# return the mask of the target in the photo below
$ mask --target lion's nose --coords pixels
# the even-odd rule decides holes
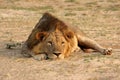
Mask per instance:
[[[56,54],[54,55],[59,56],[61,53],[58,51],[56,51],[52,54]]]

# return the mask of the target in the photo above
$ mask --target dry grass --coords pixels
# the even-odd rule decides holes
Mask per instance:
[[[120,71],[120,38],[120,1],[118,0],[0,0],[0,54],[0,80],[49,80],[47,79],[54,80],[120,80],[120,75],[119,77]],[[53,14],[59,18],[66,21],[70,23],[74,26],[78,26],[91,38],[96,40],[97,42],[106,47],[112,47],[113,49],[113,55],[109,56],[105,56],[98,54],[94,53],[90,54],[83,54],[83,52],[80,52],[75,54],[64,60],[48,61],[36,61],[31,58],[24,58],[18,53],[20,53],[20,49],[15,48],[17,49],[9,50],[5,49],[5,45],[10,42],[20,42],[25,41],[28,36],[35,25],[37,23],[44,12],[49,12]]]

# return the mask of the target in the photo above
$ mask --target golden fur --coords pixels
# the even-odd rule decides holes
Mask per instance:
[[[43,17],[40,20],[35,27],[25,43],[22,48],[22,54],[26,56],[33,56],[34,58],[35,59],[40,60],[50,58],[48,59],[53,59],[58,58],[62,59],[68,56],[78,48],[76,47],[80,47],[82,50],[93,49],[102,53],[103,54],[111,54],[112,49],[107,49],[102,47],[93,40],[92,40],[85,36],[83,32],[76,27],[69,26],[65,24],[65,23],[48,13],[44,13]]]

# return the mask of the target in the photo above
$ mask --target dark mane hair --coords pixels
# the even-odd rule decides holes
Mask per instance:
[[[68,28],[68,26],[62,21],[55,17],[49,13],[44,13],[42,17],[39,21],[38,24],[34,27],[38,29],[39,29],[40,33],[42,31],[49,31],[47,32],[52,31],[56,29],[60,29],[58,30],[62,31]]]
[[[53,32],[57,30],[61,31],[64,36],[66,36],[66,33],[68,37],[72,37],[73,32],[70,32],[70,30],[66,24],[62,21],[55,17],[49,13],[44,13],[42,17],[36,25],[29,36],[26,42],[27,42],[27,45],[30,49],[34,47],[32,46],[34,46],[39,43],[39,40],[35,39],[37,38],[35,37],[38,32],[49,32],[47,33],[52,32]]]

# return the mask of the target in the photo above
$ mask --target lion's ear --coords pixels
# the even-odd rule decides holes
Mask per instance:
[[[71,31],[67,32],[65,33],[67,34],[65,34],[68,40],[69,39],[70,39],[74,37],[74,33]]]
[[[35,35],[36,39],[41,41],[46,37],[48,33],[46,32],[40,32],[36,33],[36,37]]]

